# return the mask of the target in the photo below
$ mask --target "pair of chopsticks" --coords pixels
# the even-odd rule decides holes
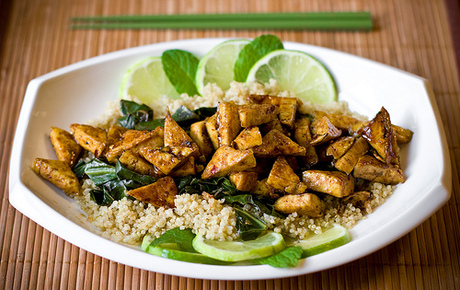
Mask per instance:
[[[77,17],[71,18],[71,29],[273,29],[318,30],[372,30],[373,23],[370,12],[283,12],[279,13],[243,13],[221,14],[184,14],[132,15]]]

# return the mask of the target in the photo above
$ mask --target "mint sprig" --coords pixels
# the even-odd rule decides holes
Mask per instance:
[[[274,255],[264,258],[253,260],[254,264],[264,264],[269,265],[273,267],[280,268],[288,268],[297,266],[298,261],[301,257],[302,253],[302,248],[299,246],[291,246]]]
[[[190,96],[199,95],[198,91],[195,84],[195,77],[198,66],[199,60],[192,53],[182,50],[174,49],[164,51],[161,58],[163,69],[169,80],[179,94],[185,93]]]
[[[261,35],[245,46],[240,52],[234,66],[234,77],[235,81],[241,82],[245,82],[247,78],[249,72],[252,67],[257,61],[270,52],[276,50],[285,48],[279,38],[273,35]]]

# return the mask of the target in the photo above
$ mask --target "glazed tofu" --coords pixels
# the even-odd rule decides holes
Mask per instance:
[[[347,204],[351,203],[354,206],[364,206],[365,203],[370,199],[371,193],[368,191],[356,191],[350,195],[344,198],[343,198],[341,202],[346,205]]]
[[[238,111],[241,127],[245,128],[249,127],[258,126],[269,122],[277,118],[278,114],[278,107],[274,105],[270,104],[249,104],[247,105],[243,105],[238,108]]]
[[[119,158],[120,163],[124,165],[128,169],[143,175],[149,175],[155,177],[159,177],[163,175],[158,169],[142,157],[135,153],[130,150],[125,150]]]
[[[165,150],[159,149],[142,148],[140,151],[141,156],[161,171],[164,175],[168,175],[172,171],[178,166],[179,166],[186,161],[186,158],[180,158],[174,154]]]
[[[275,129],[265,135],[262,139],[262,144],[253,148],[254,154],[258,157],[275,157],[283,155],[305,156],[306,152],[306,148],[298,144],[293,141],[288,137],[279,131]]]
[[[108,145],[109,147],[113,145],[117,142],[121,140],[123,135],[128,129],[120,126],[118,125],[114,125],[110,127],[107,133]]]
[[[314,194],[310,193],[304,193],[302,194],[291,194],[283,196],[277,199],[274,204],[274,209],[279,212],[286,214],[290,214],[295,212],[301,215],[305,215],[311,217],[316,217],[321,216],[325,207],[324,203]]]
[[[276,160],[271,170],[267,180],[267,184],[272,187],[280,191],[283,191],[290,194],[296,194],[303,193],[307,190],[307,186],[302,182],[300,180],[299,176],[297,176],[284,157],[280,156]]]
[[[256,172],[235,172],[237,173],[232,173],[228,176],[230,180],[236,188],[237,190],[242,191],[251,191],[256,185],[258,178],[258,173]]]
[[[276,189],[267,184],[267,179],[263,179],[256,182],[255,186],[252,191],[252,193],[258,196],[266,198],[279,198],[280,194],[280,193],[276,191]]]
[[[190,175],[194,175],[196,174],[195,159],[193,156],[191,156],[180,166],[175,169],[170,174],[170,176],[175,177],[182,177]]]
[[[157,127],[152,131],[151,132],[151,137],[146,140],[141,142],[135,146],[129,149],[132,151],[138,154],[140,154],[140,150],[143,148],[152,149],[159,149],[163,147],[164,147],[164,127]]]
[[[216,149],[219,148],[219,137],[218,130],[217,113],[205,120],[206,122],[205,121],[206,130],[213,146],[215,150]]]
[[[134,197],[134,198],[143,202],[148,203],[156,207],[173,208],[175,207],[174,201],[175,197],[178,193],[177,188],[172,177],[167,176],[157,180],[157,181],[151,184],[128,191],[127,195]]]
[[[281,105],[280,104],[281,97],[276,96],[264,95],[250,95],[248,96],[248,100],[250,103],[259,104],[271,104],[277,106]]]
[[[64,191],[68,196],[77,195],[81,192],[81,187],[78,179],[66,161],[56,160],[52,160],[40,158],[36,158],[32,166],[33,171],[43,178],[49,181],[56,186]]]
[[[359,158],[368,152],[369,148],[368,142],[364,138],[358,137],[351,146],[349,150],[345,153],[334,163],[334,167],[341,171],[347,173],[345,174],[350,174],[353,170]]]
[[[74,166],[82,150],[82,148],[75,140],[72,134],[60,128],[52,127],[50,134],[50,139],[58,160],[64,161],[68,163],[71,168]]]
[[[110,163],[114,163],[118,157],[122,154],[124,150],[127,150],[152,137],[153,131],[128,130],[127,130],[122,136],[121,140],[112,145],[106,153],[105,155],[107,159]]]
[[[264,136],[266,134],[269,132],[274,129],[275,129],[283,133],[283,134],[287,134],[286,133],[279,119],[277,118],[267,123],[260,126],[259,127],[259,128]]]
[[[407,129],[401,127],[396,125],[392,125],[393,132],[396,138],[398,144],[405,144],[410,142],[412,139],[413,133],[411,130]]]
[[[338,159],[344,155],[352,146],[355,140],[355,138],[350,136],[343,136],[345,137],[340,137],[335,140],[327,147],[326,151],[326,155],[331,156],[335,159]]]
[[[206,128],[206,121],[202,121],[196,122],[191,125],[190,130],[190,136],[193,140],[198,146],[200,150],[200,153],[206,157],[212,154],[212,153],[214,149]]]
[[[294,127],[294,138],[297,143],[302,146],[306,148],[306,155],[300,158],[303,164],[307,166],[312,166],[319,161],[317,153],[315,147],[310,144],[312,140],[310,129],[310,124],[311,122],[309,117],[305,116],[296,120]]]
[[[218,128],[217,128],[219,140],[219,146],[230,146],[235,138],[239,133],[241,127],[239,117],[238,110],[238,106],[232,102],[225,103],[219,103],[217,111],[217,120]]]
[[[307,185],[308,189],[315,191],[332,195],[339,198],[347,196],[354,192],[355,183],[355,179],[352,175],[348,175],[342,172],[336,171],[310,170],[302,172],[302,178],[303,182]]]
[[[405,178],[401,169],[395,167],[390,164],[383,163],[370,155],[365,155],[360,158],[357,163],[354,169],[353,174],[354,177],[363,179],[375,182],[379,182],[385,184],[389,184],[394,185],[405,182]]]
[[[200,152],[198,145],[194,142],[192,138],[187,134],[183,128],[178,125],[176,121],[174,121],[169,113],[165,116],[164,137],[164,145],[174,150],[176,148],[181,152],[181,156],[186,157],[191,156],[189,155],[195,156],[199,156]]]
[[[108,140],[106,131],[102,129],[88,125],[82,124],[71,124],[70,129],[75,139],[79,144],[83,148],[93,153],[96,158],[100,158],[107,148]]]
[[[385,108],[382,107],[373,120],[372,120],[363,128],[359,132],[360,135],[367,140],[372,148],[376,151],[378,155],[378,159],[383,162],[389,164],[393,159],[397,158],[397,148],[394,148],[396,141],[395,137],[393,133],[392,126],[389,115]]]
[[[279,119],[281,123],[291,129],[294,127],[294,124],[298,107],[298,100],[295,98],[282,98],[280,99],[279,112]]]
[[[234,172],[238,172],[245,171],[256,166],[256,160],[252,151],[250,150],[236,150],[229,146],[222,146],[217,149],[212,158],[205,168],[202,174],[201,178],[206,179],[225,176],[230,173]]]
[[[251,128],[246,128],[235,138],[233,142],[235,149],[242,150],[248,149],[262,144],[262,136],[260,132],[258,127],[249,127]]]
[[[322,144],[339,137],[342,133],[342,131],[333,125],[327,116],[325,116],[320,119],[316,119],[312,122],[311,127],[311,133],[313,134],[313,138],[311,144],[316,145]]]
[[[358,119],[354,117],[345,115],[332,114],[328,114],[324,112],[320,111],[315,111],[315,118],[320,119],[325,116],[327,116],[331,123],[337,128],[343,131],[347,131],[352,126],[360,123],[362,122]]]

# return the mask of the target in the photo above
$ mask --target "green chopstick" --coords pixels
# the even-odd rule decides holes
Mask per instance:
[[[290,12],[288,13],[257,13],[223,14],[198,14],[152,15],[129,15],[111,16],[77,17],[71,18],[71,29],[300,29],[323,30],[372,30],[373,22],[369,12]]]

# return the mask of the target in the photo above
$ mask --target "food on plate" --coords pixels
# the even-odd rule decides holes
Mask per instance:
[[[37,158],[32,167],[35,172],[51,182],[77,201],[91,222],[102,231],[103,236],[124,243],[141,246],[146,252],[173,259],[198,263],[221,264],[244,261],[251,264],[267,264],[276,267],[293,267],[298,259],[345,244],[351,239],[347,230],[385,201],[405,178],[400,165],[399,146],[410,142],[413,132],[391,123],[389,112],[383,107],[371,120],[350,111],[345,102],[313,103],[279,87],[279,82],[271,80],[263,84],[255,81],[231,82],[228,90],[223,90],[210,81],[200,91],[201,96],[182,95],[176,99],[156,95],[140,97],[147,105],[134,95],[124,95],[120,102],[113,102],[104,116],[84,124],[70,124],[69,129],[52,127],[50,138],[58,160]],[[330,100],[331,92],[329,85],[325,99]],[[168,58],[179,56],[181,52],[175,51]],[[171,86],[178,88],[173,80]]]

